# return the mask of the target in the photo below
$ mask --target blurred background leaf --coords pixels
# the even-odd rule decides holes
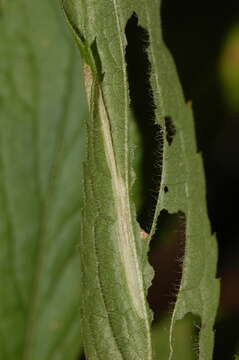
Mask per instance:
[[[1,3],[0,26],[1,37],[0,42],[0,230],[0,280],[1,286],[0,309],[0,358],[7,360],[48,360],[75,359],[81,350],[80,329],[80,282],[79,259],[77,247],[80,229],[79,215],[81,204],[82,161],[84,157],[85,138],[84,120],[87,115],[82,80],[80,58],[68,34],[58,1],[38,0],[14,0]]]
[[[237,113],[239,112],[239,23],[230,28],[224,41],[222,52],[219,61],[219,77],[220,75],[222,93],[225,99],[229,111]]]

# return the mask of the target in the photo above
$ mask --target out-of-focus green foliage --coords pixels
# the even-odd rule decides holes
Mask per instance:
[[[0,360],[75,360],[81,350],[80,287],[80,265],[78,247],[80,228],[79,216],[81,205],[82,173],[82,164],[85,142],[84,120],[87,115],[82,84],[81,66],[79,56],[68,36],[58,0],[13,0],[1,2],[0,25],[1,38],[0,43],[0,219],[0,282],[1,286],[0,307]]]
[[[229,110],[233,112],[239,112],[239,25],[235,25],[228,33],[225,39],[219,63],[219,74],[222,86],[222,92],[224,96],[228,106]]]

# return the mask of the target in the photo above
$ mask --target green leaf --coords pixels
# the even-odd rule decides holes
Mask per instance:
[[[219,290],[219,280],[215,279],[216,273],[217,249],[215,236],[211,234],[211,229],[207,214],[205,190],[204,172],[201,155],[197,152],[191,103],[185,103],[174,65],[167,50],[162,42],[158,41],[157,51],[153,49],[153,54],[157,53],[155,68],[159,69],[155,74],[152,83],[154,90],[154,94],[159,94],[158,108],[161,102],[161,117],[157,118],[166,133],[165,117],[170,118],[176,129],[176,133],[170,146],[164,136],[162,180],[154,222],[151,232],[153,234],[156,224],[157,217],[162,209],[166,209],[171,213],[183,212],[185,216],[185,234],[186,240],[181,284],[174,309],[172,318],[170,339],[171,353],[169,359],[177,359],[177,355],[174,351],[174,329],[176,321],[184,318],[187,313],[191,313],[200,317],[201,326],[199,337],[199,359],[212,359],[214,336],[213,327],[218,304]],[[168,191],[164,191],[166,185]]]
[[[45,0],[14,0],[1,2],[0,29],[1,33],[0,48],[0,214],[0,280],[2,290],[0,300],[0,358],[8,360],[46,360],[75,359],[81,350],[80,296],[80,261],[77,249],[80,231],[79,215],[82,201],[82,161],[84,157],[85,141],[85,132],[84,121],[87,116],[79,56],[69,40],[58,2]]]
[[[83,289],[84,343],[87,357],[91,359],[152,359],[152,352],[150,331],[150,318],[146,301],[146,295],[152,274],[146,263],[148,242],[140,239],[135,210],[131,195],[131,188],[134,178],[132,174],[131,141],[129,137],[129,129],[132,116],[130,108],[129,89],[125,56],[126,45],[125,28],[128,21],[133,16],[149,35],[148,55],[151,66],[150,80],[152,89],[152,97],[155,104],[155,122],[162,127],[162,167],[161,182],[150,237],[154,234],[158,217],[163,208],[170,213],[182,212],[185,218],[186,240],[182,280],[172,318],[170,334],[170,359],[178,357],[174,352],[174,329],[176,321],[182,319],[189,312],[201,318],[201,327],[199,341],[199,359],[211,359],[213,346],[213,327],[218,299],[219,283],[215,278],[217,254],[215,238],[211,233],[207,214],[202,160],[196,146],[191,105],[185,102],[174,65],[162,39],[158,1],[151,2],[131,0],[94,1],[64,0],[63,4],[66,16],[80,48],[85,64],[85,82],[91,116],[88,123],[88,156],[84,174],[85,204],[83,210],[83,222],[81,244]],[[168,127],[176,128],[176,133],[169,143]]]

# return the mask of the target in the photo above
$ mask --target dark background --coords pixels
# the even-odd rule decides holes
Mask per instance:
[[[220,306],[215,327],[216,331],[214,360],[229,360],[234,359],[234,355],[239,348],[239,333],[238,329],[239,319],[239,215],[238,207],[239,197],[239,112],[228,107],[224,97],[222,86],[219,80],[218,69],[218,64],[223,48],[227,34],[234,25],[239,24],[239,2],[228,1],[215,3],[215,8],[210,11],[205,3],[193,1],[164,0],[162,8],[162,27],[165,41],[175,61],[186,100],[192,100],[195,118],[198,147],[203,154],[206,177],[208,209],[213,231],[217,233],[219,252],[218,275],[221,279],[221,291]]]

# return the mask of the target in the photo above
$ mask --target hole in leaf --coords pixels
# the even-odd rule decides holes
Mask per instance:
[[[191,358],[189,359],[195,360],[199,359],[199,334],[201,325],[201,321],[200,317],[191,313],[187,313],[181,320],[177,320],[173,332],[173,342],[174,354],[172,358],[174,360],[181,358],[184,359]]]
[[[160,317],[162,313],[171,311],[172,307],[176,300],[177,293],[180,285],[182,272],[182,265],[185,247],[185,233],[186,221],[184,213],[180,212],[173,214],[169,214],[166,210],[162,210],[157,221],[157,228],[150,244],[149,261],[155,272],[154,278],[148,292],[148,302],[154,314],[154,321],[157,321]]]
[[[164,192],[167,193],[169,191],[168,186],[164,186]]]
[[[175,327],[173,333],[173,345],[174,351],[172,360],[176,360],[183,359],[198,360],[198,338],[200,326],[200,317],[188,313],[183,319],[176,321]],[[171,316],[168,314],[161,317],[159,321],[153,325],[152,330],[152,339],[153,351],[157,359],[161,358],[163,353],[163,359],[168,359],[170,351],[169,347],[165,346],[168,342],[170,330]]]
[[[138,220],[142,228],[148,232],[150,231],[154,211],[156,204],[161,178],[162,156],[162,148],[163,142],[162,138],[161,127],[155,123],[155,105],[152,88],[150,83],[151,65],[148,57],[147,50],[150,41],[148,31],[138,24],[138,17],[134,12],[126,24],[125,31],[127,42],[125,57],[127,66],[130,100],[130,104],[132,112],[131,131],[130,137],[132,142],[138,145],[134,154],[135,161],[134,168],[136,175],[136,180],[134,186],[134,196],[137,210]],[[136,201],[141,198],[143,201]]]
[[[174,125],[172,120],[171,117],[165,117],[166,134],[166,138],[169,145],[171,145],[173,141],[173,139],[176,134],[176,129],[175,125]]]

